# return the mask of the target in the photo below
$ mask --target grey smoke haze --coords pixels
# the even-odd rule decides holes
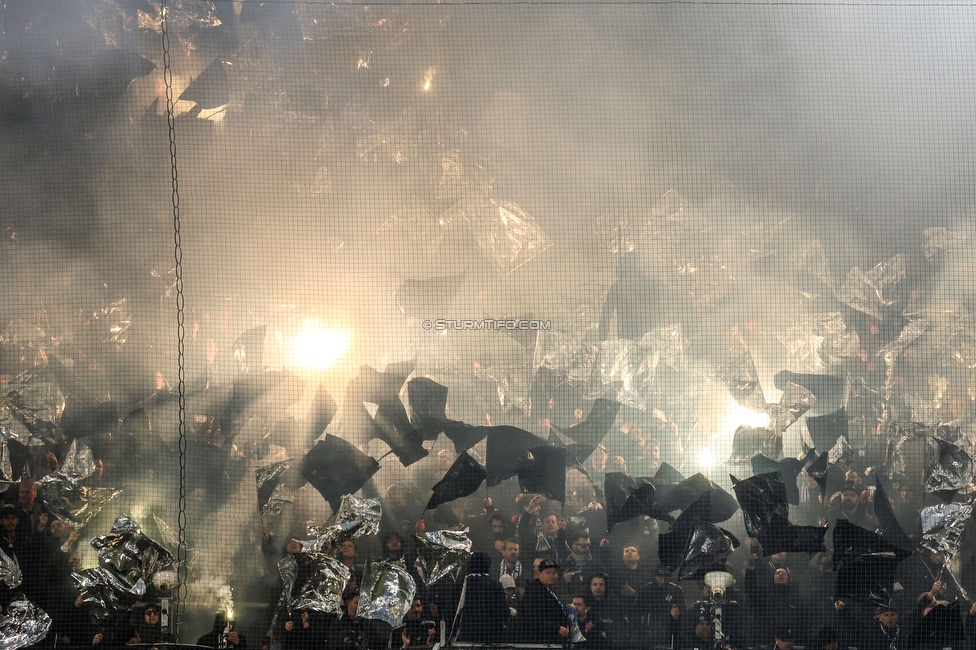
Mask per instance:
[[[973,287],[960,283],[957,269],[973,269],[973,86],[972,9],[964,7],[531,5],[354,6],[263,4],[273,15],[242,21],[242,3],[216,3],[222,27],[173,25],[174,82],[179,93],[217,58],[227,62],[228,102],[221,121],[201,120],[187,103],[176,122],[186,278],[188,378],[204,374],[208,337],[225,357],[239,333],[263,322],[284,333],[311,314],[355,329],[354,350],[323,380],[337,397],[361,362],[381,366],[417,352],[430,373],[451,379],[469,374],[474,362],[503,367],[526,363],[521,348],[501,334],[430,339],[398,312],[392,295],[403,280],[468,271],[450,315],[469,318],[535,315],[579,336],[589,331],[616,273],[609,226],[623,218],[646,272],[668,284],[672,300],[662,309],[695,331],[695,356],[712,361],[729,326],[758,320],[757,363],[764,380],[788,363],[774,336],[795,318],[830,308],[828,292],[796,270],[796,253],[819,238],[837,285],[853,265],[865,270],[899,252],[909,256],[908,279],[890,292],[903,308],[912,289],[923,288],[922,304],[971,304]],[[170,387],[175,383],[172,216],[160,35],[139,23],[139,7],[151,18],[153,4],[9,0],[0,11],[0,302],[8,333],[29,323],[80,349],[85,316],[123,297],[132,311],[132,332],[122,349],[99,348],[112,359],[108,392],[122,403],[136,402],[154,389],[158,370]],[[458,214],[442,163],[455,153],[472,191],[515,203],[536,221],[553,246],[510,274],[497,273]],[[231,540],[215,532],[254,507],[244,490],[212,517],[198,542],[204,563],[220,567],[214,585],[229,574],[223,547],[246,549],[253,539]],[[646,226],[659,199],[670,189],[685,197],[694,215],[674,252]],[[156,64],[156,71],[127,85],[95,53],[112,48],[131,49]],[[937,266],[923,258],[924,228],[947,226],[970,236]],[[675,265],[721,259],[720,289],[699,288],[695,299]],[[146,512],[146,486],[134,486],[122,502]],[[472,401],[451,403],[459,417],[484,418]],[[167,412],[153,428],[171,444],[174,419]],[[157,506],[173,508],[175,494],[164,494]],[[200,12],[206,4],[184,2],[179,9]],[[431,89],[422,91],[425,74],[432,70]],[[791,286],[802,279],[807,297]]]

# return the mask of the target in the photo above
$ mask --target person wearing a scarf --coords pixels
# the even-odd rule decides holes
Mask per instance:
[[[491,558],[486,552],[476,551],[468,562],[468,574],[464,580],[459,604],[454,624],[455,640],[483,644],[503,643],[505,637],[505,627],[510,617],[504,589],[499,581],[490,574],[491,566]]]
[[[519,614],[522,629],[518,639],[521,643],[540,644],[558,644],[570,638],[570,622],[565,608],[552,590],[559,578],[559,564],[548,558],[542,560],[539,565],[539,577],[527,586]]]
[[[880,608],[867,627],[858,646],[860,650],[899,650],[904,645],[901,641],[901,629],[899,625],[899,612],[894,606],[885,606]]]
[[[519,559],[520,551],[520,545],[517,539],[511,538],[504,542],[502,550],[502,560],[498,568],[496,579],[500,579],[504,575],[510,575],[515,581],[520,590],[524,590],[523,569],[522,565]]]

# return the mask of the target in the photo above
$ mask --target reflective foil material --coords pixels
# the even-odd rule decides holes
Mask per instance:
[[[77,439],[74,439],[71,444],[62,465],[61,472],[70,478],[76,480],[83,480],[95,473],[96,467],[93,454],[91,450]]]
[[[297,591],[293,591],[288,605],[293,609],[304,607],[316,612],[337,613],[342,612],[342,592],[349,580],[350,575],[349,570],[343,563],[333,557],[320,553],[299,553],[295,555],[296,565],[296,579]]]
[[[367,619],[384,621],[394,627],[399,626],[412,604],[416,589],[415,581],[405,569],[390,561],[370,562],[365,572],[361,586],[357,615]]]
[[[281,504],[289,501],[281,500],[279,491],[281,475],[290,468],[290,464],[286,459],[254,469],[258,504],[263,516],[276,516],[281,514]],[[279,494],[279,499],[275,500],[275,494]]]
[[[781,434],[801,416],[817,404],[817,399],[811,391],[804,387],[790,382],[784,391],[779,403],[767,405],[766,411],[770,418],[769,430]]]
[[[380,521],[382,517],[382,507],[379,499],[358,498],[352,495],[344,495],[335,518],[335,525],[343,527],[343,531],[349,535],[345,539],[353,539],[368,535],[378,534]]]
[[[539,330],[535,347],[533,364],[535,369],[543,367],[553,371],[571,385],[578,385],[587,381],[592,371],[598,355],[599,348],[562,332],[547,330]]]
[[[0,580],[11,589],[18,587],[22,582],[22,574],[18,563],[16,559],[9,556],[0,549]]]
[[[93,538],[90,545],[98,551],[100,566],[111,570],[129,585],[134,585],[141,581],[148,585],[156,572],[171,567],[175,560],[174,556],[160,544],[142,533],[137,523],[123,513],[117,519],[110,534]]]
[[[947,559],[955,557],[959,552],[963,530],[973,510],[974,502],[972,500],[965,502],[956,502],[927,507],[921,510],[921,521],[923,533],[921,546],[933,552],[942,553]]]
[[[417,545],[418,560],[421,571],[420,576],[428,587],[447,575],[453,574],[456,580],[461,569],[471,557],[472,551],[472,543],[468,536],[468,528],[461,531],[446,530],[420,533],[415,536]]]
[[[113,574],[110,570],[102,567],[96,567],[73,573],[71,577],[79,591],[84,603],[88,605],[92,620],[102,624],[109,624],[114,620],[124,616],[134,606],[145,593],[146,585],[142,580],[130,583]]]
[[[50,616],[44,611],[27,600],[17,600],[10,603],[0,615],[0,650],[16,650],[20,648],[36,645],[46,637],[52,623]]]
[[[104,505],[121,494],[122,489],[108,488],[92,488],[84,486],[63,472],[59,471],[37,480],[38,496],[51,514],[77,528],[85,526],[92,517],[99,512]]]
[[[968,453],[955,444],[937,438],[931,437],[926,440],[930,455],[933,459],[926,474],[925,490],[929,492],[960,490],[972,484],[976,475],[976,469]]]
[[[722,377],[728,387],[729,392],[733,399],[741,406],[759,413],[766,411],[766,402],[755,366],[752,358],[748,351],[742,350],[726,367]]]
[[[527,214],[517,205],[511,202],[490,200],[484,207],[476,212],[476,219],[471,221],[471,226],[476,236],[479,248],[501,274],[507,274],[539,255],[553,245],[533,218]]]
[[[882,310],[894,302],[885,299],[884,290],[891,285],[903,280],[906,276],[906,263],[904,255],[899,254],[884,262],[880,263],[867,272],[863,272],[857,267],[852,268],[848,274],[845,283],[837,292],[836,297],[842,302],[855,309],[880,320],[883,318]]]

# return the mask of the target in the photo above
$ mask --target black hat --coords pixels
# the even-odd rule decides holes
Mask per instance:
[[[554,560],[546,558],[539,563],[539,570],[540,572],[544,570],[552,568],[558,570],[560,567],[558,563]]]
[[[876,616],[884,613],[891,612],[898,613],[897,607],[892,604],[886,604],[878,607],[876,611]]]
[[[859,495],[861,491],[854,483],[847,483],[842,487],[841,492],[853,492]]]
[[[790,641],[795,640],[795,635],[793,630],[788,626],[783,625],[777,628],[775,635],[775,639],[776,638],[782,641]]]
[[[4,504],[0,509],[0,518],[8,516],[18,516],[17,514],[16,507],[12,504]]]

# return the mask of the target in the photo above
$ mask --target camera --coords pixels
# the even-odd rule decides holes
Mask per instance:
[[[171,594],[177,585],[178,579],[175,571],[167,570],[157,572],[153,579],[153,584],[159,591],[161,595]]]

